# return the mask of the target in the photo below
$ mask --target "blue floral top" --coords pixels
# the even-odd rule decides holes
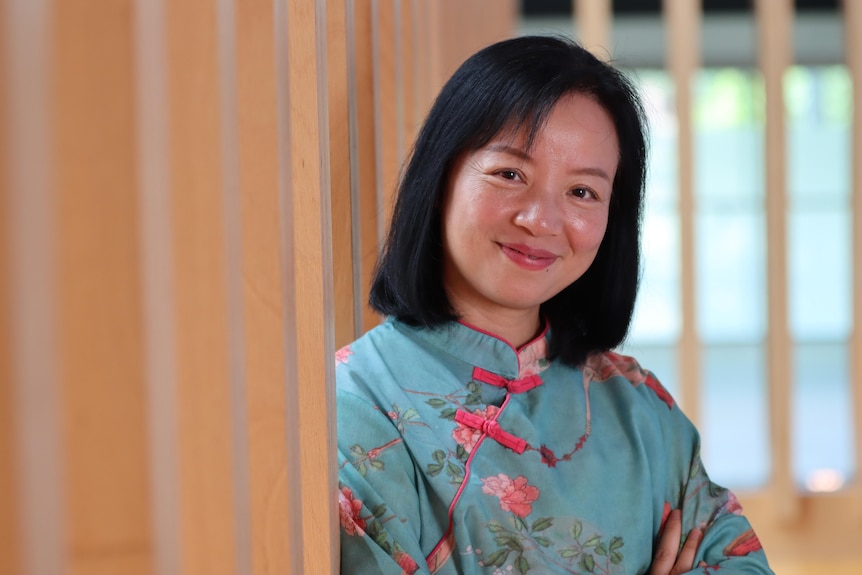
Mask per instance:
[[[494,574],[521,573],[635,574],[648,573],[658,536],[671,509],[683,510],[683,534],[698,526],[706,528],[691,574],[772,574],[760,545],[733,493],[710,482],[699,457],[699,434],[653,375],[630,358],[613,353],[593,354],[579,370],[547,359],[547,333],[519,349],[468,325],[454,322],[438,329],[414,328],[390,319],[336,354],[341,570],[342,574]]]

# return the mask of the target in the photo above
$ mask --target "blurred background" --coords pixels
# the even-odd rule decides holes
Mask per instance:
[[[857,86],[862,74],[862,2],[849,0],[357,0],[0,0],[0,574],[335,573],[338,565],[331,363],[335,351],[381,320],[365,306],[369,277],[388,217],[399,168],[438,89],[465,57],[490,42],[522,33],[569,35],[630,73],[645,96],[652,131],[642,286],[632,334],[623,347],[667,385],[702,432],[704,460],[713,479],[737,492],[778,574],[862,574],[862,484],[859,480],[862,419],[862,225],[862,126]]]

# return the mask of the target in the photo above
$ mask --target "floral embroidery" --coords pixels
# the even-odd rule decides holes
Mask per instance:
[[[606,538],[596,532],[585,532],[582,521],[576,520],[567,528],[561,531],[552,528],[560,519],[551,517],[540,517],[528,525],[521,517],[512,514],[509,527],[497,521],[490,521],[485,525],[494,538],[497,548],[485,557],[481,557],[481,550],[475,550],[480,566],[497,568],[501,572],[511,572],[515,570],[522,575],[530,572],[533,567],[529,561],[540,562],[546,568],[555,565],[554,572],[577,573],[593,573],[608,575],[624,572],[623,538],[618,536]],[[467,553],[473,551],[468,546]]]
[[[728,491],[728,501],[720,508],[720,512],[728,513],[736,515],[742,515],[742,506],[733,492]]]
[[[418,570],[418,566],[414,559],[399,547],[396,543],[393,557],[396,562],[402,569],[402,575],[412,575]]]
[[[336,366],[348,363],[349,358],[353,353],[350,344],[336,351],[335,358],[336,362]]]
[[[457,432],[457,428],[451,433],[456,445],[455,450],[435,450],[432,454],[433,462],[427,464],[426,471],[430,477],[435,477],[445,470],[451,484],[460,485],[464,480],[466,473],[465,463],[469,454],[464,445],[470,443],[472,432]],[[450,421],[454,421],[458,409],[466,406],[482,404],[480,383],[472,381],[467,384],[466,389],[461,389],[445,395],[411,390],[404,390],[409,393],[431,397],[424,402],[434,409],[439,410],[439,418]],[[470,446],[472,450],[478,440],[478,436]],[[400,419],[407,419],[404,415]],[[488,406],[486,410],[492,407]]]
[[[723,554],[727,556],[745,556],[752,552],[761,550],[762,546],[758,538],[753,529],[749,529],[737,537],[723,549]]]
[[[605,381],[614,376],[622,376],[631,382],[634,387],[644,383],[651,390],[672,410],[674,404],[674,400],[667,390],[661,385],[651,372],[643,369],[634,358],[610,352],[595,354],[589,357],[586,366],[596,371],[598,381]]]
[[[395,423],[398,430],[403,436],[407,425],[418,425],[426,427],[429,427],[427,423],[420,421],[420,415],[417,409],[411,407],[403,411],[397,404],[393,404],[391,409],[386,415]]]
[[[477,442],[483,433],[481,429],[475,429],[458,422],[455,428],[452,432],[452,437],[468,454],[471,453]],[[493,420],[499,411],[498,407],[490,405],[483,409],[477,409],[471,413],[487,420]]]
[[[345,486],[341,486],[338,496],[340,519],[341,526],[347,535],[365,535],[366,522],[360,515],[360,511],[362,507],[362,501],[354,498],[352,490]]]
[[[367,465],[370,465],[372,469],[379,471],[385,470],[385,464],[379,458],[383,451],[398,444],[402,443],[403,438],[396,438],[382,445],[370,449],[366,449],[358,444],[350,445],[350,452],[357,458],[352,461],[352,463],[363,477],[367,474]],[[345,460],[339,465],[339,469],[343,468],[349,461]]]
[[[539,374],[549,367],[550,363],[547,358],[547,339],[543,337],[519,351],[519,361],[520,365],[517,379],[522,379],[530,376]]]
[[[511,512],[520,517],[525,517],[532,512],[532,503],[538,499],[540,493],[538,488],[528,485],[526,477],[520,476],[513,480],[507,475],[503,473],[480,480],[483,482],[482,492],[499,497],[501,510]]]

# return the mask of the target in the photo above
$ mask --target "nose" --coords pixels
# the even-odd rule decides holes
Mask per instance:
[[[546,235],[557,235],[562,229],[562,206],[558,205],[556,194],[542,190],[532,190],[524,194],[524,200],[516,212],[514,220],[515,224],[525,229],[535,236]]]

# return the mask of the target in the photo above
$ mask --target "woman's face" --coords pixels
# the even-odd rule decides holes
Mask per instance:
[[[465,153],[454,164],[443,210],[444,282],[450,301],[458,313],[468,322],[481,324],[470,318],[511,316],[515,312],[538,316],[539,306],[581,277],[594,260],[607,227],[610,198],[619,155],[619,145],[612,119],[602,106],[587,95],[575,94],[561,99],[552,110],[530,149],[526,150],[526,133],[500,134],[481,149]]]

